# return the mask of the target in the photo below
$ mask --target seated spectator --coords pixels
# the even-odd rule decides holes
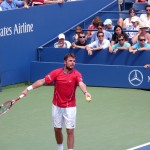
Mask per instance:
[[[1,3],[1,7],[3,11],[8,10],[10,10],[15,9],[19,7],[20,8],[21,7],[28,8],[27,1],[27,0],[26,1],[14,0],[5,0]]]
[[[46,4],[60,4],[64,3],[64,0],[31,0],[30,5],[31,6],[36,6]]]
[[[150,50],[150,44],[149,44],[145,42],[146,40],[145,36],[141,34],[138,36],[138,42],[129,48],[129,51],[133,53],[134,54],[139,51]]]
[[[109,52],[114,53],[115,53],[120,50],[129,50],[130,45],[131,47],[130,43],[125,41],[125,39],[124,34],[123,36],[122,34],[118,36],[118,43],[115,44],[109,47]]]
[[[101,23],[99,23],[98,27],[98,31],[97,31],[92,35],[91,39],[91,43],[97,40],[98,40],[97,33],[99,31],[103,32],[104,34],[104,39],[106,39],[110,41],[111,41],[112,37],[112,34],[108,31],[104,30],[104,25],[101,21]]]
[[[146,43],[150,43],[150,35],[147,31],[149,27],[145,25],[142,23],[141,23],[139,27],[139,29],[138,33],[136,33],[132,39],[132,42],[134,45],[137,41],[138,43],[138,36],[141,34],[145,37],[146,41]]]
[[[125,41],[129,42],[129,39],[127,34],[125,33],[120,25],[116,25],[114,28],[114,33],[112,37],[111,44],[112,45],[116,44],[118,41],[118,36],[122,34],[124,35],[124,37]]]
[[[71,46],[71,48],[76,48],[85,49],[85,47],[88,43],[86,39],[85,33],[84,32],[80,32],[79,35],[78,41],[75,43],[73,42]]]
[[[87,35],[86,34],[87,38],[91,38],[93,33],[96,32],[91,30],[97,30],[98,26],[99,23],[102,22],[102,21],[99,16],[96,16],[93,20],[91,26],[90,24],[88,28]]]
[[[98,39],[98,40],[95,41],[86,46],[86,50],[87,50],[89,55],[92,55],[93,53],[93,51],[97,50],[108,49],[110,46],[110,41],[106,39],[104,39],[104,33],[102,31],[98,31],[97,35]]]
[[[126,32],[127,36],[128,35],[130,43],[132,44],[132,39],[134,36],[135,35],[136,35],[139,30],[139,17],[135,16],[133,16],[131,20],[132,25],[127,26],[126,30],[130,30],[130,32]],[[132,30],[134,31],[138,31],[136,32],[132,32]]]
[[[131,20],[132,17],[135,16],[136,16],[136,12],[134,8],[130,8],[129,11],[129,15],[130,17],[125,19],[124,21],[123,18],[119,18],[118,22],[116,23],[119,25],[123,28],[125,28],[130,25],[132,25]]]
[[[104,24],[106,30],[114,30],[114,26],[112,24],[112,20],[110,19],[106,19],[103,24]],[[109,32],[112,34],[115,32],[111,31]]]
[[[145,7],[146,13],[147,14],[141,14],[140,17],[140,23],[143,23],[150,28],[150,5],[149,4]]]
[[[57,41],[54,45],[55,48],[70,48],[71,47],[71,43],[70,42],[65,40],[65,35],[62,33],[58,35],[58,43]]]
[[[73,37],[73,41],[76,42],[78,41],[79,35],[82,31],[82,28],[79,26],[77,26],[75,30],[75,35]]]

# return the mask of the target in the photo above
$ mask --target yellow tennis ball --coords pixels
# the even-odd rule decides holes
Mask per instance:
[[[86,101],[90,102],[92,100],[91,97],[87,96],[86,99]]]

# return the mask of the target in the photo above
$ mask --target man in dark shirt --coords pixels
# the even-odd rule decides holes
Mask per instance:
[[[72,48],[78,48],[85,49],[85,47],[88,43],[86,39],[85,33],[83,32],[82,32],[79,34],[79,38],[77,42],[76,43],[72,43],[71,49]]]

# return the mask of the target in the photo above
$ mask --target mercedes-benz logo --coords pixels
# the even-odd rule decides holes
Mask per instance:
[[[139,86],[143,81],[143,74],[138,70],[132,70],[129,74],[128,79],[131,85],[135,86]]]

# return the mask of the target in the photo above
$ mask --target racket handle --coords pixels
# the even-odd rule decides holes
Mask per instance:
[[[26,95],[22,94],[18,97],[21,98],[22,98]]]

